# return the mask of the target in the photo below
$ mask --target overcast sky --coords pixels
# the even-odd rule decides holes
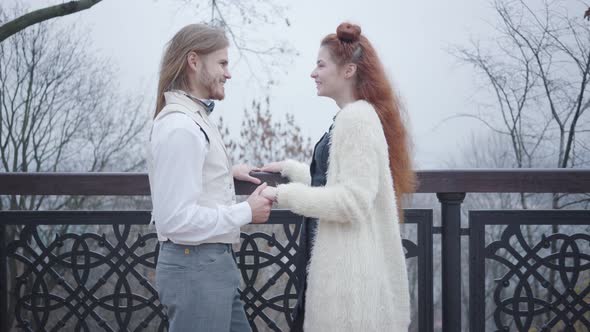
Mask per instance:
[[[454,45],[468,45],[470,38],[485,39],[492,35],[495,17],[489,0],[431,0],[427,1],[385,0],[346,1],[342,0],[301,0],[292,2],[282,1],[287,7],[285,13],[291,24],[289,28],[281,20],[275,28],[245,33],[255,39],[285,38],[299,54],[286,69],[275,74],[278,85],[268,90],[254,84],[242,61],[232,67],[233,78],[226,86],[226,99],[216,107],[216,114],[222,114],[234,133],[238,134],[244,108],[255,98],[270,96],[272,111],[281,117],[287,112],[293,113],[304,132],[315,142],[329,126],[337,108],[333,101],[315,96],[315,85],[309,75],[314,67],[320,40],[327,34],[334,32],[340,22],[349,21],[360,25],[364,33],[375,46],[388,73],[405,103],[410,121],[410,128],[415,144],[415,158],[418,169],[446,168],[446,163],[456,149],[470,139],[472,131],[483,127],[473,120],[457,119],[441,123],[442,120],[458,113],[477,112],[479,99],[474,69],[459,64],[447,50]],[[198,9],[182,0],[104,0],[89,10],[60,19],[64,24],[75,23],[80,30],[87,31],[93,47],[99,55],[109,58],[116,70],[121,90],[154,99],[159,62],[164,45],[178,29],[187,24],[207,20],[210,16],[210,10]],[[8,0],[7,4],[16,2],[28,4],[32,9],[59,2],[54,0]],[[234,50],[230,55],[230,62],[238,58]],[[151,106],[146,112],[147,117],[152,111]]]

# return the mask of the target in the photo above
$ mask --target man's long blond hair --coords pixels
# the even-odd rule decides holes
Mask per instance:
[[[164,92],[177,89],[185,91],[189,91],[189,80],[186,73],[187,61],[187,56],[190,52],[194,52],[200,55],[205,55],[230,46],[223,28],[215,27],[205,24],[191,24],[186,26],[176,33],[167,45],[162,59],[158,85],[156,106],[154,119],[165,106]]]

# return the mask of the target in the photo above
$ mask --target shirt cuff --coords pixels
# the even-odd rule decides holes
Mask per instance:
[[[245,201],[238,204],[234,205],[235,211],[235,222],[236,226],[240,227],[245,225],[251,223],[252,219],[252,211],[250,206],[248,202],[246,201]]]

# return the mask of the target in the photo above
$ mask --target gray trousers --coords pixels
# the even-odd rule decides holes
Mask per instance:
[[[240,275],[229,244],[203,244],[196,246],[179,245],[169,242],[160,242],[160,248],[156,271],[156,285],[161,303],[166,306],[169,319],[169,332],[178,332],[203,331],[210,332],[252,332],[245,314],[243,302],[239,298],[238,289],[240,282]]]

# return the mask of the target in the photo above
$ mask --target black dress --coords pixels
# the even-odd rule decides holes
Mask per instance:
[[[300,237],[300,247],[296,261],[296,274],[298,278],[297,282],[299,291],[293,318],[293,323],[291,331],[296,332],[303,331],[303,327],[305,306],[305,294],[307,287],[307,267],[311,253],[317,227],[317,220],[312,218],[305,218],[303,222]],[[332,125],[328,132],[324,134],[320,140],[316,144],[314,149],[312,162],[310,166],[311,182],[311,186],[317,187],[326,185],[329,154],[329,149]]]

